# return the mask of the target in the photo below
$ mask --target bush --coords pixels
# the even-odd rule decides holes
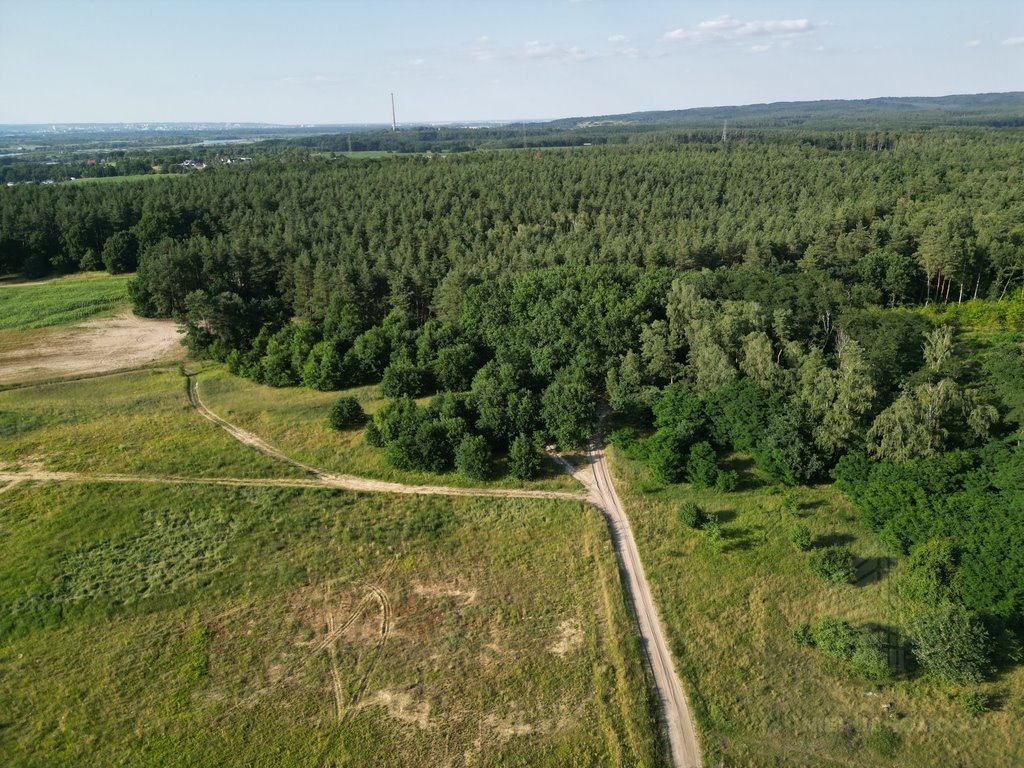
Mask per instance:
[[[790,540],[794,547],[801,551],[806,551],[811,549],[813,539],[809,527],[803,524],[799,524],[794,526],[790,533]]]
[[[737,472],[733,470],[719,470],[715,480],[715,487],[717,491],[725,493],[734,491],[738,485],[739,478]]]
[[[811,569],[827,581],[834,584],[844,584],[853,583],[856,577],[855,557],[851,550],[844,546],[832,546],[812,552],[809,559]]]
[[[900,736],[888,726],[881,725],[874,728],[864,736],[864,744],[872,751],[882,757],[893,757],[899,749],[901,742]]]
[[[877,682],[885,680],[889,677],[890,671],[887,655],[882,648],[880,640],[877,635],[863,630],[858,636],[857,644],[849,660],[850,667],[854,673],[865,679]]]
[[[814,637],[809,623],[804,622],[797,625],[791,630],[791,637],[794,643],[803,647],[809,647],[815,645]]]
[[[474,436],[466,435],[455,450],[455,467],[462,474],[471,479],[484,480],[489,476],[491,460],[490,451],[487,441],[484,437],[479,435]]]
[[[427,391],[430,385],[430,374],[427,369],[407,364],[391,364],[384,370],[380,385],[381,393],[387,397],[399,397],[403,396],[420,397]]]
[[[520,434],[512,443],[508,457],[508,471],[511,476],[523,480],[528,480],[537,476],[542,468],[542,455],[537,445],[524,434]]]
[[[367,445],[378,448],[383,447],[384,443],[383,436],[375,422],[371,420],[367,424],[365,430],[365,441]]]
[[[827,655],[833,658],[844,660],[851,658],[857,646],[859,634],[850,623],[844,620],[832,617],[822,617],[813,625],[812,633],[814,644]]]
[[[886,679],[890,672],[888,661],[877,635],[869,631],[856,629],[847,621],[832,617],[821,617],[811,630],[811,636],[815,645],[829,657],[846,662],[854,673],[861,677],[876,682]]]
[[[907,627],[914,654],[921,666],[940,679],[956,683],[977,683],[981,681],[988,663],[989,649],[989,637],[984,628],[976,622],[967,609],[957,603],[944,601],[933,608],[927,609],[911,619]]]
[[[699,505],[693,502],[684,502],[680,507],[677,514],[680,522],[686,527],[694,529],[701,527],[706,519],[706,515]]]
[[[690,450],[686,465],[686,474],[689,481],[695,488],[702,489],[710,487],[715,483],[718,473],[714,449],[707,441],[695,443]]]
[[[366,416],[357,400],[350,396],[342,396],[332,405],[328,417],[328,424],[332,429],[341,430],[357,427],[365,422]]]
[[[716,544],[720,542],[722,538],[721,526],[717,515],[712,513],[706,515],[701,527],[703,533],[706,540],[711,543]]]
[[[668,484],[676,483],[682,480],[685,470],[683,455],[684,445],[676,432],[669,428],[661,428],[646,442],[646,449],[649,468],[657,481]]]
[[[962,692],[958,698],[961,705],[967,714],[974,716],[982,714],[990,710],[990,700],[988,695],[982,691],[976,689]]]

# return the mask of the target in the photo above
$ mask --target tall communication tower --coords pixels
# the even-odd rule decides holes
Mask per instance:
[[[396,117],[395,108],[394,96],[393,91],[390,95],[391,97],[392,119],[392,130],[394,133],[397,129]]]
[[[723,143],[727,142],[727,120],[723,120],[723,128],[721,140]]]

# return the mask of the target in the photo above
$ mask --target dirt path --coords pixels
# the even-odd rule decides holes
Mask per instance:
[[[445,486],[413,485],[377,480],[355,476],[329,473],[299,461],[281,452],[256,435],[223,419],[210,410],[202,401],[199,395],[196,375],[188,374],[188,400],[200,414],[226,431],[242,443],[274,459],[291,465],[307,473],[322,486],[359,491],[419,495],[553,499],[587,502],[587,497],[582,494],[566,492],[492,488],[468,488]]]
[[[257,436],[219,417],[202,403],[195,374],[188,374],[188,399],[197,412],[226,431],[242,443],[270,457],[301,469],[311,477],[307,479],[266,478],[196,478],[118,474],[89,474],[70,472],[51,472],[35,469],[20,471],[0,471],[0,483],[5,483],[4,491],[26,482],[91,481],[121,483],[151,482],[156,483],[313,488],[328,487],[359,491],[424,495],[556,499],[588,502],[599,508],[606,516],[637,620],[643,650],[651,671],[661,704],[670,747],[672,765],[676,768],[701,768],[700,752],[687,699],[677,676],[628,520],[612,483],[600,437],[593,439],[587,455],[588,465],[576,467],[558,454],[552,456],[588,490],[587,495],[564,492],[415,485],[410,485],[328,473],[286,455]],[[390,603],[375,590],[373,595],[381,602],[382,618],[380,645],[387,639],[390,623]],[[333,637],[338,630],[333,629],[328,636]],[[344,716],[339,704],[338,715]]]
[[[595,435],[588,450],[588,467],[577,467],[558,455],[554,457],[588,489],[588,499],[605,514],[626,582],[626,586],[633,606],[642,642],[642,648],[649,665],[660,701],[670,747],[672,765],[678,768],[698,768],[702,765],[699,747],[688,702],[675,669],[656,607],[650,591],[629,522],[613,484],[601,439]]]
[[[190,402],[201,414],[226,430],[240,441],[269,456],[300,468],[325,484],[356,490],[400,493],[529,498],[556,498],[589,501],[605,514],[626,580],[626,585],[636,616],[644,653],[649,664],[661,704],[670,747],[671,761],[675,768],[701,768],[700,751],[689,706],[670,653],[627,516],[616,492],[608,468],[600,435],[594,437],[588,450],[588,467],[576,467],[555,453],[555,458],[589,491],[585,498],[578,494],[507,489],[473,489],[427,486],[411,486],[327,473],[291,458],[269,445],[257,436],[222,419],[207,408],[200,400],[196,376],[192,373],[189,377],[188,393]]]
[[[118,316],[90,320],[75,326],[40,330],[29,345],[12,349],[0,349],[0,384],[27,381],[34,381],[133,368],[174,356],[183,357],[184,349],[179,345],[180,334],[175,321],[140,318],[129,312]]]

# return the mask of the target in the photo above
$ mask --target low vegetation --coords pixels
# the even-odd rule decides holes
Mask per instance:
[[[28,330],[75,323],[98,315],[107,314],[128,306],[127,277],[91,273],[36,283],[0,283],[0,330]]]
[[[440,418],[439,405],[431,411],[428,400],[389,400],[381,397],[377,386],[356,387],[339,393],[296,388],[275,388],[257,384],[226,372],[222,367],[212,366],[199,374],[199,387],[204,401],[217,413],[262,437],[289,455],[309,464],[334,472],[414,484],[469,486],[521,487],[578,492],[580,487],[534,445],[539,462],[526,479],[512,472],[514,462],[512,456],[492,455],[489,466],[481,457],[482,474],[472,477],[455,470],[455,452],[460,443],[449,443],[445,456],[446,434],[429,432],[429,423],[417,439],[427,412]],[[353,398],[370,419],[365,428],[354,426],[338,432],[327,425],[327,414],[339,398]],[[404,416],[409,415],[418,422],[410,429],[403,429]],[[389,441],[394,444],[390,452],[383,446]],[[378,426],[383,423],[384,435]]]
[[[5,492],[3,534],[0,542],[0,665],[4,668],[2,762],[9,765],[106,764],[384,765],[437,766],[452,760],[491,765],[660,766],[659,737],[607,532],[597,512],[572,503],[453,500],[287,489],[138,485],[128,495],[121,486],[67,482]]]
[[[912,768],[946,764],[1011,766],[1022,760],[1019,719],[1024,715],[1024,671],[1005,656],[996,675],[987,673],[979,685],[945,681],[915,659],[915,640],[903,627],[915,604],[902,595],[901,585],[914,578],[911,566],[857,520],[857,511],[831,486],[791,489],[774,484],[740,454],[719,461],[739,474],[738,490],[729,494],[661,482],[646,465],[612,446],[612,470],[632,525],[686,688],[694,705],[707,765],[818,768],[839,764]],[[857,570],[853,583],[834,583],[811,576],[808,556],[837,546],[853,553]],[[719,539],[714,542],[693,522],[696,510],[719,521]],[[805,528],[810,538],[809,552],[793,546],[793,528]],[[957,658],[977,659],[969,630]],[[1014,644],[1012,633],[1004,633],[995,645]]]

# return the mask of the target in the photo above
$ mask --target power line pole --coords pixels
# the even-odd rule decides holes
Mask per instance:
[[[394,133],[397,129],[396,117],[395,108],[394,96],[393,92],[389,95],[391,96],[392,118],[392,130]]]

